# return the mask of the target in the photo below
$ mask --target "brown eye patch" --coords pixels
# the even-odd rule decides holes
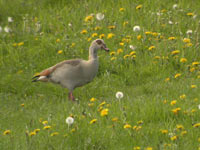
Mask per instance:
[[[98,45],[102,44],[102,41],[100,40],[95,41],[98,43],[96,44],[100,44]]]

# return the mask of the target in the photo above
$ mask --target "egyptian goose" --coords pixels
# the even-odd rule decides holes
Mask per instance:
[[[50,82],[61,85],[63,87],[69,89],[68,98],[74,102],[75,98],[72,93],[75,88],[78,87],[82,86],[90,82],[96,75],[98,71],[98,65],[99,65],[98,61],[97,52],[99,49],[103,49],[108,52],[109,50],[106,46],[106,45],[102,39],[95,39],[91,44],[89,48],[89,60],[76,59],[68,60],[63,61],[49,68],[44,70],[40,73],[32,78],[33,80],[32,82],[40,81],[45,82]]]

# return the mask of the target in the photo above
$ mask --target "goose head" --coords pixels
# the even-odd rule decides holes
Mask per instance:
[[[97,39],[93,41],[91,45],[93,46],[91,47],[95,47],[97,49],[102,49],[108,52],[109,52],[109,47],[108,49],[105,43],[102,39]]]

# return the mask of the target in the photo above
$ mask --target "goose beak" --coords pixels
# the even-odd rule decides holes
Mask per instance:
[[[102,48],[107,52],[109,52],[109,48],[105,47]]]

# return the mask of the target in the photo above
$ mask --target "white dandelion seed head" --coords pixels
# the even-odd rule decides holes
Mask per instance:
[[[104,19],[104,14],[100,13],[97,13],[96,15],[96,19],[100,21]]]
[[[12,30],[10,28],[6,26],[5,28],[4,26],[4,30],[7,34],[8,33]]]
[[[200,103],[198,106],[198,109],[200,109]]]
[[[133,29],[134,32],[136,32],[140,31],[140,26],[134,26]]]
[[[123,93],[119,91],[119,92],[116,93],[116,98],[119,99],[123,98]]]
[[[173,6],[173,9],[177,9],[178,7],[177,3],[176,5],[175,3]]]
[[[191,34],[194,32],[191,30],[187,30],[186,34],[190,35]]]
[[[2,32],[2,30],[3,30],[1,26],[0,27],[0,32]]]
[[[68,23],[68,26],[71,27],[72,27],[72,23]]]
[[[137,49],[136,48],[135,46],[131,45],[129,45],[129,48],[133,50]]]
[[[66,122],[68,125],[72,125],[74,121],[74,118],[70,117],[68,117],[66,118]]]
[[[12,17],[8,17],[8,22],[11,22],[9,23],[13,22],[13,21]]]
[[[194,14],[193,19],[196,19],[197,17],[197,15],[195,15]]]
[[[170,19],[168,23],[171,25],[173,24],[173,23]]]

